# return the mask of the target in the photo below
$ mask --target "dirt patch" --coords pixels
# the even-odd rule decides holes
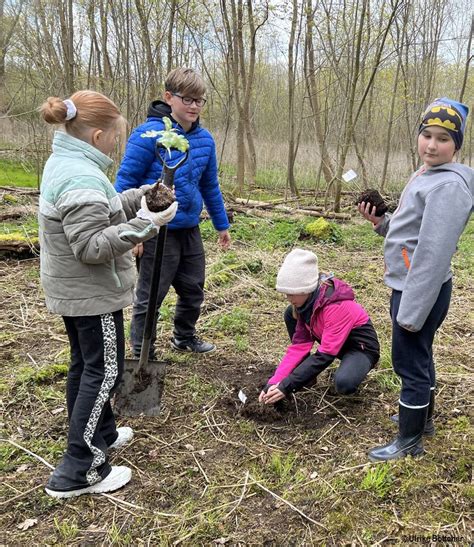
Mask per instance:
[[[44,383],[36,382],[33,372],[69,360],[67,335],[61,318],[47,313],[39,286],[38,261],[0,261],[0,289],[4,298],[0,323],[0,360],[9,372],[2,379],[4,420],[2,436],[29,450],[30,454],[9,444],[2,445],[4,473],[0,494],[7,502],[0,523],[7,544],[134,544],[146,541],[151,544],[214,545],[345,545],[359,537],[359,544],[398,543],[405,532],[427,537],[444,527],[453,535],[467,539],[472,433],[465,401],[469,398],[472,346],[466,330],[465,310],[473,308],[467,269],[459,267],[451,309],[436,344],[438,388],[435,416],[436,437],[424,440],[427,455],[384,466],[367,464],[367,449],[390,441],[397,431],[389,416],[397,410],[398,391],[386,362],[371,372],[357,394],[346,398],[335,393],[332,367],[319,376],[315,385],[295,394],[275,408],[258,404],[258,395],[275,370],[287,342],[281,315],[286,304],[274,294],[274,279],[285,250],[279,247],[269,252],[241,244],[233,248],[241,261],[260,260],[265,267],[260,272],[239,272],[226,285],[208,288],[198,332],[217,345],[217,352],[199,356],[174,352],[168,347],[173,317],[159,321],[157,350],[167,364],[162,413],[158,416],[118,417],[118,425],[133,427],[136,438],[128,445],[110,454],[111,464],[133,466],[133,480],[111,499],[104,496],[84,497],[65,503],[52,500],[43,491],[51,469],[31,453],[55,466],[64,451],[68,432],[64,376]],[[388,290],[382,289],[383,263],[379,256],[367,266],[367,250],[317,243],[313,245],[323,265],[355,285],[358,300],[366,305],[389,356],[390,333]],[[229,316],[236,307],[251,311],[249,324],[218,324],[215,319]],[[214,239],[205,241],[208,265],[222,258]],[[249,398],[244,406],[237,396],[241,389]],[[22,528],[29,518],[38,522],[26,531]],[[124,316],[128,322],[132,310],[127,309]],[[249,230],[260,220],[252,219]],[[458,263],[465,261],[460,250]]]

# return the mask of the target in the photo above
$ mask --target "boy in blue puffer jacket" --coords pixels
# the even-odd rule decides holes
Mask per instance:
[[[155,154],[157,138],[143,138],[143,134],[149,131],[159,131],[165,129],[163,117],[169,117],[177,131],[189,141],[189,158],[175,172],[175,193],[178,204],[178,211],[173,221],[169,223],[157,303],[157,312],[171,285],[178,295],[175,313],[174,328],[171,344],[175,350],[206,353],[215,349],[215,345],[197,338],[195,327],[204,297],[205,257],[199,226],[203,202],[219,235],[219,244],[224,250],[230,246],[229,224],[218,180],[215,144],[211,133],[199,125],[199,114],[206,101],[204,97],[206,88],[201,76],[192,69],[183,67],[171,71],[166,78],[163,100],[156,100],[150,105],[146,122],[135,129],[130,136],[122,162],[118,172],[115,187],[118,192],[156,182],[161,175],[162,166]],[[150,286],[155,244],[154,238],[138,247],[139,265],[139,277],[136,290],[131,326],[131,339],[134,355],[139,356],[141,347]],[[182,152],[174,150],[165,158],[168,165],[175,165],[182,157]],[[154,346],[156,335],[155,331],[152,336],[150,359],[155,359]]]

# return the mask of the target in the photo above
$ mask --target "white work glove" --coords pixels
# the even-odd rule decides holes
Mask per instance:
[[[162,226],[169,223],[175,217],[178,207],[178,202],[174,201],[168,208],[162,211],[158,212],[153,212],[149,210],[146,202],[146,198],[144,195],[141,199],[141,209],[138,211],[136,216],[139,218],[150,221],[157,226]]]

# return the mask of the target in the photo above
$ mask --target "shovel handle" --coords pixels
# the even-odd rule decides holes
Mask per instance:
[[[163,258],[167,232],[167,225],[160,227],[156,240],[155,252],[153,261],[151,282],[143,336],[139,362],[139,369],[148,362],[152,335],[157,318],[157,305]],[[173,166],[167,165],[160,153],[161,149],[166,149],[163,145],[157,141],[155,153],[158,160],[163,166],[161,180],[168,188],[173,188],[175,171],[187,160],[189,153],[187,150],[182,158]]]
[[[183,156],[176,164],[172,166],[168,165],[161,155],[161,150],[167,150],[162,144],[157,141],[156,144],[156,156],[158,160],[162,166],[162,172],[161,179],[163,184],[168,187],[172,188],[174,184],[174,175],[176,170],[187,160],[189,153],[188,149]]]
[[[160,228],[157,236],[152,271],[150,290],[145,322],[143,337],[139,363],[140,367],[148,362],[152,335],[156,320],[158,295],[164,251],[167,233],[167,225],[160,227]]]

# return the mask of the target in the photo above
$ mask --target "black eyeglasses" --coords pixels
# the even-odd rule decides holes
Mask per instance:
[[[201,107],[205,105],[207,101],[205,98],[201,98],[197,99],[190,97],[186,97],[172,92],[172,95],[180,98],[182,101],[184,105],[189,106],[193,104],[194,103],[199,107]]]

